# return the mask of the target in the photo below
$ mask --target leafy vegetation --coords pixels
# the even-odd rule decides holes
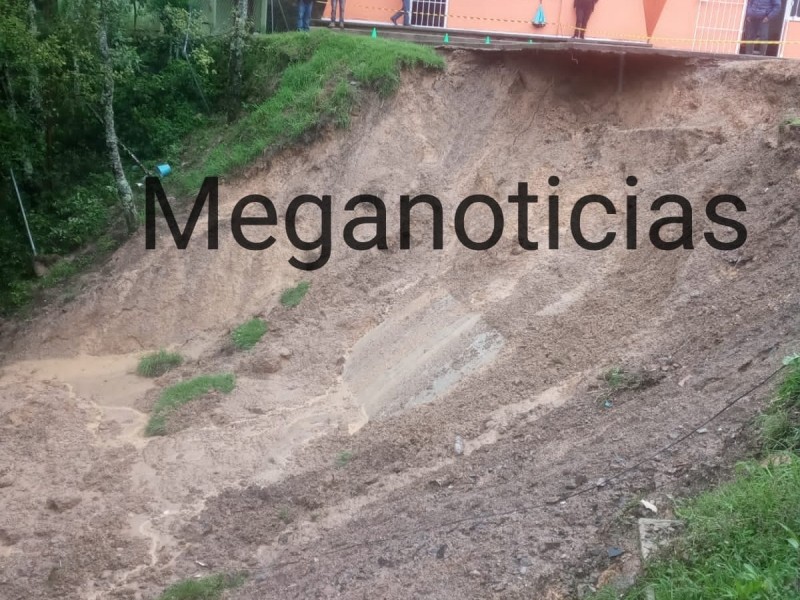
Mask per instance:
[[[159,351],[145,355],[139,361],[137,368],[137,374],[147,377],[158,377],[164,374],[170,370],[182,364],[183,358],[179,353],[171,352],[161,349]]]
[[[404,66],[442,67],[442,60],[433,50],[412,44],[322,32],[246,36],[244,49],[241,106],[232,112],[241,116],[231,124],[227,122],[231,100],[228,36],[213,36],[187,0],[153,0],[131,3],[126,0],[106,0],[102,14],[94,0],[61,0],[46,11],[30,13],[27,0],[0,0],[0,62],[3,66],[0,117],[0,312],[16,310],[53,282],[35,278],[31,250],[10,173],[13,168],[38,254],[85,258],[88,265],[108,252],[84,252],[96,239],[122,238],[126,236],[115,180],[110,170],[103,121],[104,62],[97,35],[98,22],[107,19],[114,89],[113,111],[125,175],[132,185],[137,212],[141,213],[142,193],[136,185],[158,163],[180,164],[167,183],[173,193],[194,194],[205,175],[228,175],[262,155],[311,138],[323,126],[347,127],[351,112],[366,90],[384,96],[396,89]]]
[[[298,32],[275,35],[253,36],[247,47],[245,70],[246,90],[246,113],[231,126],[221,118],[194,138],[193,148],[209,149],[204,152],[193,151],[186,161],[196,161],[177,175],[176,182],[184,192],[197,191],[205,175],[230,173],[248,164],[259,157],[305,139],[316,130],[329,124],[339,127],[348,127],[350,116],[362,90],[372,90],[382,96],[390,95],[399,85],[401,68],[417,66],[441,68],[444,62],[432,49],[418,45],[382,39],[373,40],[363,36],[342,35],[322,30],[306,34]]]
[[[341,468],[347,466],[351,460],[353,456],[352,452],[348,450],[344,450],[337,455],[336,462],[336,466]]]
[[[217,600],[221,598],[224,591],[230,589],[237,587],[244,582],[244,576],[238,575],[233,576],[220,574],[194,579],[187,579],[172,585],[168,588],[159,596],[158,600]]]
[[[300,303],[310,288],[310,282],[302,281],[297,286],[288,289],[283,292],[280,299],[282,305],[287,308],[293,308],[300,304]]]
[[[732,481],[679,505],[675,513],[685,524],[685,535],[649,564],[635,586],[624,593],[625,600],[645,600],[654,596],[658,600],[701,600],[723,598],[738,600],[780,600],[800,598],[799,578],[800,566],[800,458],[793,452],[782,452],[760,463],[752,461],[738,465],[736,475]],[[775,399],[760,422],[767,449],[797,450],[800,422],[797,409],[800,404],[800,359],[791,362]],[[608,600],[619,597],[613,589],[607,588],[595,594],[595,600]]]
[[[268,330],[268,324],[260,318],[254,318],[233,329],[231,333],[232,342],[237,349],[242,350],[246,350],[254,347]]]
[[[217,391],[226,394],[231,392],[235,385],[234,375],[229,373],[205,375],[181,382],[164,389],[154,407],[145,431],[146,436],[165,435],[167,422],[171,413],[179,407],[191,401],[201,397],[213,391]]]

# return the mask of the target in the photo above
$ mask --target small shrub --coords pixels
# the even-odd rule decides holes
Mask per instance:
[[[137,373],[142,376],[147,377],[158,377],[164,374],[170,370],[182,364],[184,358],[179,354],[161,349],[157,352],[151,353],[144,356],[140,359],[137,368]]]
[[[218,574],[196,579],[187,579],[172,585],[168,588],[159,596],[158,600],[218,600],[222,595],[225,590],[237,587],[244,582],[244,576],[240,575],[230,575]]]
[[[632,373],[620,367],[614,367],[603,374],[603,379],[612,391],[616,391],[626,389],[637,389],[642,383],[642,379],[640,375],[636,373]]]
[[[268,330],[268,324],[264,321],[258,318],[254,318],[233,329],[231,333],[232,342],[237,349],[242,350],[246,350],[254,347]]]
[[[155,405],[145,431],[146,436],[164,435],[166,431],[166,424],[170,413],[184,404],[207,394],[212,391],[218,391],[226,394],[231,392],[235,385],[234,375],[229,373],[206,375],[187,380],[165,388]]]
[[[310,282],[302,281],[297,286],[285,290],[281,296],[280,301],[283,306],[287,308],[292,308],[298,306],[310,288]]]
[[[336,463],[337,467],[341,468],[346,466],[351,460],[353,455],[351,451],[346,450],[339,453],[336,459]]]
[[[288,507],[281,507],[278,512],[278,519],[285,524],[290,523],[292,519]]]

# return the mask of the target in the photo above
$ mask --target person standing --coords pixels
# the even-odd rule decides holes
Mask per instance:
[[[781,8],[781,0],[748,0],[745,22],[745,30],[744,34],[746,43],[745,50],[745,54],[766,54],[766,44],[758,44],[756,48],[753,42],[756,38],[763,42],[767,41],[769,37],[770,22],[779,15]]]
[[[396,27],[398,25],[397,20],[403,15],[403,26],[411,26],[411,4],[412,0],[402,0],[402,8],[395,13],[390,19]]]
[[[298,0],[298,22],[297,27],[298,31],[310,31],[310,23],[313,4],[313,0]]]
[[[336,19],[337,5],[339,9],[339,27],[344,30],[344,20],[345,0],[331,0],[331,15],[329,27],[331,28],[335,27],[336,23]]]
[[[597,0],[574,0],[574,6],[576,13],[576,20],[575,31],[572,37],[578,39],[584,39],[588,21],[594,9]]]

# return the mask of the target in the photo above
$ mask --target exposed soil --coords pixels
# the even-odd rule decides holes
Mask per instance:
[[[800,268],[797,140],[778,131],[782,119],[799,113],[800,64],[780,61],[702,63],[630,59],[622,93],[617,95],[616,64],[611,58],[544,57],[530,52],[458,52],[449,55],[446,72],[408,74],[394,99],[368,101],[348,132],[332,131],[307,148],[285,152],[220,187],[220,250],[207,251],[200,223],[188,250],[176,251],[163,227],[157,251],[145,251],[143,232],[121,248],[70,303],[51,303],[29,322],[3,324],[4,363],[0,399],[0,598],[152,599],[177,579],[222,571],[248,571],[250,578],[227,598],[568,598],[602,583],[628,584],[639,566],[635,522],[638,499],[645,496],[669,516],[672,496],[690,493],[720,476],[748,450],[752,417],[768,398],[769,385],[746,397],[695,436],[633,470],[624,470],[683,435],[778,367],[783,356],[797,348],[800,319]],[[333,253],[325,268],[305,274],[287,263],[297,253],[279,226],[274,247],[259,253],[237,247],[226,224],[233,204],[248,193],[264,193],[277,204],[281,225],[290,199],[302,192],[333,195]],[[173,416],[166,437],[142,437],[149,410],[162,387],[193,374],[235,371],[236,390],[190,403]],[[452,216],[464,196],[489,193],[505,207],[506,227],[499,244],[485,252],[469,251],[457,241]],[[389,250],[353,251],[342,242],[346,200],[359,193],[378,194],[388,205]],[[647,240],[652,200],[665,193],[683,194],[693,205],[695,250],[658,251]],[[739,251],[714,251],[701,237],[705,230],[726,234],[706,218],[705,203],[719,192],[742,197],[749,240]],[[431,219],[423,207],[414,210],[411,250],[399,250],[399,195],[435,193],[445,206],[444,250],[430,250]],[[592,207],[584,212],[585,236],[596,241],[611,227],[620,238],[605,251],[583,251],[569,236],[569,210],[586,193],[607,194],[619,211],[614,217]],[[542,249],[521,252],[516,240],[516,208],[506,202],[521,180],[543,199],[532,209],[531,234]],[[163,346],[189,357],[182,367],[152,382],[133,375],[138,355]],[[268,320],[270,331],[251,352],[232,352],[228,331],[254,315]],[[548,176],[560,176],[560,249],[546,250]],[[639,194],[638,250],[625,249],[625,194]],[[304,278],[311,289],[298,308],[283,308],[278,295]],[[471,208],[467,228],[476,241],[490,234],[489,211]],[[625,389],[610,390],[601,376],[614,366],[637,375]],[[300,233],[312,240],[320,222],[311,211],[300,216]],[[625,187],[627,175],[639,177],[638,188]],[[625,552],[609,559],[611,546]]]

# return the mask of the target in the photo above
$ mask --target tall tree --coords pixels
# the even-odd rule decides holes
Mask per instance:
[[[114,88],[113,65],[108,40],[108,9],[106,0],[101,0],[98,31],[103,80],[102,95],[103,120],[105,131],[106,146],[114,177],[118,195],[129,234],[134,232],[139,225],[131,188],[125,175],[119,151],[119,145],[116,130],[113,104]]]
[[[244,54],[247,20],[247,0],[233,0],[233,28],[230,46],[230,96],[228,108],[228,121],[232,122],[238,116],[242,99],[242,89]]]

